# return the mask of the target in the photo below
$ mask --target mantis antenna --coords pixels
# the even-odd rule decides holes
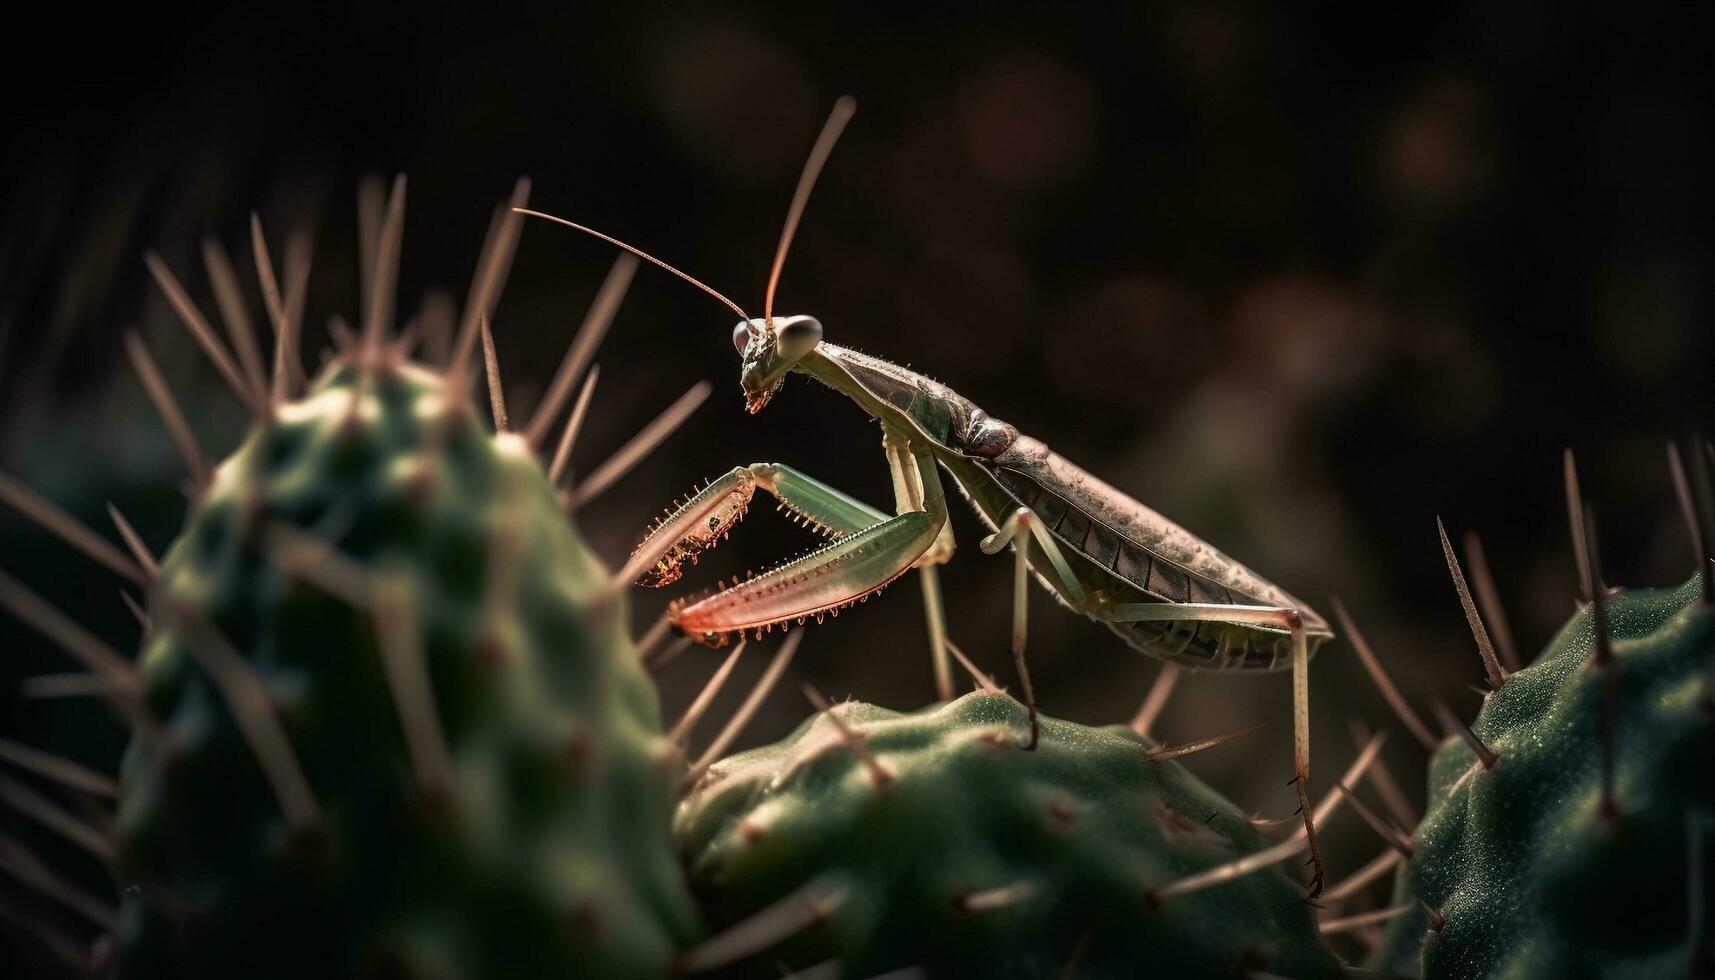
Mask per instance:
[[[704,283],[671,265],[633,246],[594,229],[557,216],[526,208],[519,207],[512,210],[522,214],[547,220],[583,232],[627,251],[673,274],[708,294],[734,311],[744,321],[748,322],[751,318],[734,302]]]
[[[836,103],[812,149],[794,193],[777,247],[765,295],[764,328],[772,332],[772,306],[784,262],[811,191],[836,142],[855,111],[856,101],[850,96],[842,96]],[[522,214],[547,220],[582,232],[625,250],[673,274],[708,294],[730,308],[748,325],[752,320],[737,304],[701,281],[638,248],[592,228],[551,214],[522,207],[512,209]]]
[[[855,112],[856,102],[851,96],[842,96],[836,103],[810,153],[792,199],[777,248],[765,295],[764,320],[765,328],[772,332],[772,306],[785,258],[812,189],[821,170],[845,126]]]

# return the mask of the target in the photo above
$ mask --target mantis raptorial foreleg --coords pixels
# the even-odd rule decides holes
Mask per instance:
[[[700,553],[715,546],[743,516],[758,486],[774,497],[796,518],[827,537],[838,540],[887,521],[888,515],[790,467],[776,463],[759,463],[735,468],[710,483],[653,526],[635,552],[628,567],[642,567],[636,584],[657,589],[678,580],[686,559],[695,564]]]
[[[1291,638],[1294,709],[1293,727],[1295,787],[1315,870],[1308,897],[1314,898],[1320,893],[1324,874],[1322,857],[1317,840],[1308,793],[1309,761],[1309,651],[1302,615],[1298,610],[1282,607],[1163,602],[1148,603],[1097,604],[1085,611],[1096,618],[1117,622],[1167,621],[1172,622],[1211,622],[1273,627],[1289,632]]]
[[[928,450],[912,450],[901,458],[902,477],[896,483],[901,513],[891,518],[789,467],[766,463],[737,468],[693,497],[653,530],[632,561],[657,555],[641,582],[662,585],[676,578],[678,563],[715,544],[739,518],[756,486],[772,494],[793,512],[830,533],[836,540],[816,552],[698,601],[670,609],[673,620],[685,633],[718,645],[727,633],[766,628],[792,620],[832,612],[868,597],[914,566],[935,545],[946,522],[945,497]]]

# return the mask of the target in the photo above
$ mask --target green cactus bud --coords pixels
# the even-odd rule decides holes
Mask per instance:
[[[1710,679],[1715,660],[1715,611],[1702,600],[1700,576],[1675,589],[1623,591],[1601,598],[1610,657],[1599,657],[1595,610],[1588,606],[1575,615],[1537,659],[1488,696],[1471,730],[1494,761],[1487,767],[1474,746],[1458,738],[1445,742],[1431,762],[1428,811],[1416,834],[1415,852],[1397,880],[1394,905],[1423,904],[1391,925],[1379,965],[1412,977],[1507,978],[1612,978],[1688,976],[1697,953],[1710,954],[1704,923],[1691,922],[1693,893],[1709,894],[1709,870],[1690,861],[1691,835],[1700,832],[1695,822],[1715,806],[1715,706]]]
[[[681,805],[675,827],[697,890],[712,918],[751,921],[732,935],[780,923],[801,928],[728,967],[739,976],[778,976],[776,963],[798,968],[836,959],[843,975],[860,977],[916,965],[934,977],[1233,977],[1257,970],[1300,978],[1335,976],[1339,965],[1323,944],[1299,889],[1279,870],[1268,869],[1195,893],[1157,902],[1150,889],[1263,849],[1265,842],[1237,808],[1173,761],[1149,761],[1149,745],[1123,727],[1094,728],[1043,718],[1039,747],[1023,751],[1030,724],[1025,707],[1003,693],[979,693],[906,715],[855,702],[818,714],[781,742],[716,762]],[[689,956],[721,958],[719,938]]]
[[[693,912],[670,845],[671,771],[653,693],[626,633],[624,601],[563,514],[555,493],[519,436],[491,436],[438,374],[393,360],[368,365],[341,358],[298,401],[279,407],[216,472],[165,559],[149,605],[154,626],[139,662],[145,710],[157,731],[133,741],[122,770],[120,811],[121,953],[125,976],[522,976],[644,977],[663,974],[675,949],[693,935]]]

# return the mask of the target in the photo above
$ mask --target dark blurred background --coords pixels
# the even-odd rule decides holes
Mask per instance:
[[[0,257],[0,468],[22,476],[95,525],[115,499],[161,549],[183,520],[176,461],[116,342],[134,324],[151,343],[213,452],[233,446],[244,416],[148,283],[141,254],[155,247],[212,312],[197,246],[209,234],[229,245],[258,316],[246,220],[257,209],[275,246],[297,228],[314,232],[309,352],[323,345],[327,317],[357,311],[356,186],[368,174],[410,176],[400,309],[408,316],[437,288],[462,300],[491,209],[521,173],[534,177],[533,205],[600,227],[678,264],[757,311],[779,224],[807,148],[837,95],[855,94],[861,109],[826,169],[785,272],[780,309],[819,315],[830,339],[928,372],[1326,611],[1330,592],[1343,596],[1421,711],[1437,696],[1469,715],[1482,674],[1437,545],[1433,519],[1482,534],[1515,632],[1528,657],[1570,612],[1576,587],[1559,476],[1562,447],[1574,447],[1600,516],[1607,579],[1636,587],[1680,581],[1694,568],[1662,457],[1666,438],[1715,428],[1710,392],[1707,105],[1698,75],[1705,37],[1667,4],[1592,4],[1578,14],[1520,0],[1350,7],[1234,1],[1093,6],[988,4],[972,14],[932,4],[883,14],[874,4],[556,7],[547,12],[278,5],[201,12],[45,10],[46,23],[8,31]],[[891,501],[878,433],[850,403],[799,379],[759,418],[743,414],[727,311],[662,272],[643,269],[599,358],[603,380],[573,466],[586,473],[692,382],[713,379],[717,393],[669,444],[578,517],[598,553],[616,564],[670,497],[738,463],[779,459],[881,505]],[[796,682],[904,708],[931,695],[918,589],[907,584],[809,634],[803,652],[745,742],[777,737],[807,713]],[[600,242],[531,222],[495,323],[515,415],[531,408],[614,255]],[[1287,677],[1189,676],[1157,729],[1172,742],[1264,720],[1264,731],[1192,762],[1245,807],[1290,813]],[[1128,719],[1158,666],[1035,594],[1031,658],[1047,711],[1089,723]],[[111,767],[120,736],[93,705],[17,698],[16,678],[66,668],[42,641],[5,622],[0,734]],[[136,642],[114,578],[2,511],[0,569],[30,581],[122,649]],[[953,636],[1006,684],[1009,562],[980,555],[978,523],[958,512],[959,557],[943,573]],[[1314,669],[1316,796],[1353,754],[1347,720],[1392,721],[1346,644],[1332,643]],[[731,542],[688,576],[687,588],[798,553],[809,540],[761,506]],[[678,712],[716,662],[695,649],[661,674],[666,711]],[[1375,840],[1349,814],[1329,831],[1336,875],[1374,852]],[[1400,731],[1386,757],[1418,797],[1424,754]],[[634,614],[641,633],[669,597],[637,593]],[[697,741],[706,740],[745,690],[734,683]]]

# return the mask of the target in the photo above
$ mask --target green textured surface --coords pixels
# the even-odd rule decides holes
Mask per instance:
[[[1699,579],[1674,589],[1627,591],[1603,600],[1615,657],[1612,677],[1617,820],[1602,816],[1599,725],[1604,685],[1593,665],[1595,632],[1589,609],[1578,613],[1536,660],[1489,697],[1472,728],[1501,758],[1493,770],[1483,771],[1472,750],[1457,739],[1444,744],[1430,764],[1429,810],[1416,835],[1417,851],[1396,882],[1395,904],[1424,900],[1446,919],[1442,930],[1432,933],[1422,910],[1394,922],[1381,963],[1395,973],[1426,978],[1645,978],[1687,976],[1690,959],[1688,820],[1693,813],[1710,814],[1715,803],[1715,715],[1709,708],[1711,667],[1715,667],[1715,611],[1700,603]]]
[[[537,463],[516,436],[492,437],[465,410],[445,419],[440,377],[413,367],[387,370],[359,385],[353,367],[337,364],[272,427],[258,428],[220,469],[164,561],[141,663],[148,707],[167,730],[174,754],[163,776],[135,741],[122,769],[120,876],[126,884],[120,942],[127,976],[645,977],[664,974],[674,949],[694,936],[694,914],[670,842],[671,783],[655,700],[625,631],[624,604],[561,510]],[[421,793],[368,613],[279,568],[261,533],[280,524],[321,536],[376,576],[407,585],[453,773],[451,800]],[[322,811],[323,825],[313,836],[289,833],[278,801],[218,689],[193,654],[181,607],[214,624],[262,680]],[[497,534],[516,543],[497,552]]]
[[[681,806],[674,826],[709,917],[732,923],[812,884],[845,896],[823,923],[730,971],[740,976],[779,977],[778,962],[798,969],[836,958],[849,978],[917,965],[935,977],[1241,977],[1250,969],[1308,980],[1338,973],[1296,885],[1274,868],[1154,907],[1148,889],[1265,847],[1242,813],[1175,762],[1150,763],[1141,740],[1122,727],[1094,728],[1043,718],[1041,745],[1032,753],[1018,748],[1028,731],[1025,708],[1004,694],[974,694],[908,715],[858,703],[835,708],[893,778],[881,786],[827,716],[818,714],[782,742],[717,762]],[[999,908],[971,912],[959,907],[964,895],[1017,885],[1028,889],[1021,901]],[[1081,946],[1074,971],[1061,973]]]

